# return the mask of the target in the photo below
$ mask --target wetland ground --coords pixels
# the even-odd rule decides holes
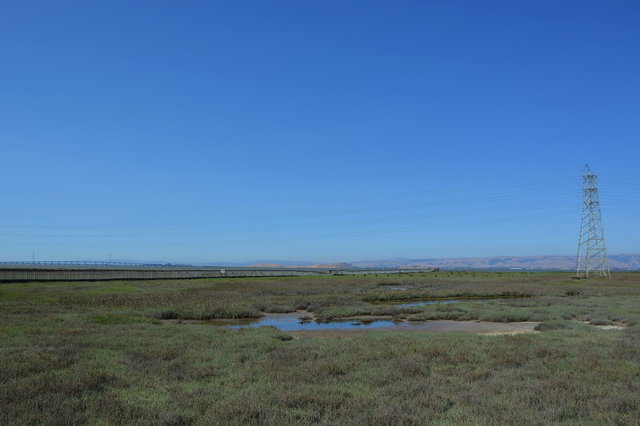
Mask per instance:
[[[0,284],[0,423],[5,424],[327,424],[639,424],[640,406],[640,273],[616,273],[611,280],[572,280],[570,273],[442,272],[388,276],[178,280]],[[196,323],[220,319],[256,319],[267,313],[286,314],[302,310],[318,321],[344,320],[365,322],[377,319],[413,323],[435,320],[512,323],[537,322],[537,334],[486,335],[467,332],[433,333],[375,330],[344,338],[339,334],[316,335],[282,331],[272,327],[229,329]],[[460,298],[459,303],[435,303],[419,306],[401,306],[409,302]]]

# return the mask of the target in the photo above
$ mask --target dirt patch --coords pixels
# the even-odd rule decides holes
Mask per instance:
[[[605,324],[594,323],[593,321],[582,321],[583,323],[588,325],[591,327],[596,328],[602,330],[620,330],[624,329],[628,326],[627,325],[621,322],[611,321],[609,323],[609,321]]]

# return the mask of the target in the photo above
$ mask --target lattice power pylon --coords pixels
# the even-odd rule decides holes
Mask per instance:
[[[597,180],[597,175],[593,174],[587,164],[585,166],[583,176],[583,207],[579,238],[577,259],[576,266],[576,275],[580,278],[588,278],[590,274],[596,274],[602,277],[610,278],[610,272],[602,220]]]

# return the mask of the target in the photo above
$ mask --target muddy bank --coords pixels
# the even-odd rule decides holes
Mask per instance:
[[[354,337],[373,330],[383,331],[410,332],[442,333],[463,332],[487,335],[511,335],[527,333],[539,333],[534,329],[538,322],[499,323],[476,321],[467,321],[437,320],[436,321],[418,322],[399,322],[391,326],[372,329],[363,328],[343,329],[309,330],[287,331],[287,334],[298,337],[306,336],[311,337]]]

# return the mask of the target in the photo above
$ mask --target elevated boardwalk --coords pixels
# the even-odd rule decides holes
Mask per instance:
[[[312,268],[264,268],[242,267],[208,266],[129,264],[121,263],[102,263],[44,262],[0,263],[0,282],[49,281],[86,281],[111,280],[177,279],[218,278],[269,277],[313,276],[328,275],[345,275],[390,274],[425,272],[431,272],[431,269],[334,269]]]

